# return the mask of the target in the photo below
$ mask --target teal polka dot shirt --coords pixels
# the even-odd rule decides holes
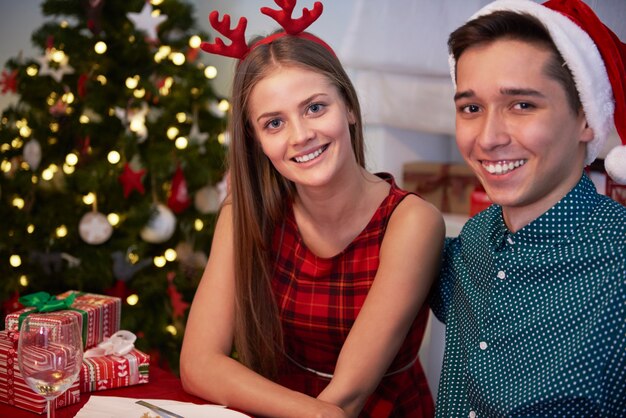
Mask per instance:
[[[503,221],[500,206],[493,205],[467,222],[458,238],[447,240],[441,277],[432,294],[431,305],[436,316],[446,324],[446,345],[436,407],[436,417],[626,417],[626,208],[598,193],[587,176],[583,175],[578,185],[550,210],[516,233],[510,233]]]

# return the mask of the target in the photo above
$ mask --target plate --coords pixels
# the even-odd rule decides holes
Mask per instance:
[[[79,411],[74,418],[116,418],[123,417],[128,418],[157,417],[157,414],[151,410],[134,402],[140,399],[106,396],[94,396],[92,395],[88,401]],[[144,399],[145,401],[185,417],[186,418],[251,418],[247,415],[218,405],[200,405],[186,402],[182,402],[170,400],[150,399]]]

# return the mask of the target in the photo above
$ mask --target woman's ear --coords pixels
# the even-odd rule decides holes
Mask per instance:
[[[347,120],[348,118],[348,123],[351,125],[355,125],[356,123],[356,119],[352,110],[350,109],[348,109]]]

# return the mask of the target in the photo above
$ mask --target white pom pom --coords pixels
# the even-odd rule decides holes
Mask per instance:
[[[626,185],[626,145],[622,145],[612,149],[607,155],[604,162],[606,171],[613,180],[619,184]]]

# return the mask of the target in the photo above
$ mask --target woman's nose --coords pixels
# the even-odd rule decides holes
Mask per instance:
[[[290,142],[295,145],[302,144],[307,142],[314,137],[314,131],[307,120],[297,119],[291,122],[290,138]]]

